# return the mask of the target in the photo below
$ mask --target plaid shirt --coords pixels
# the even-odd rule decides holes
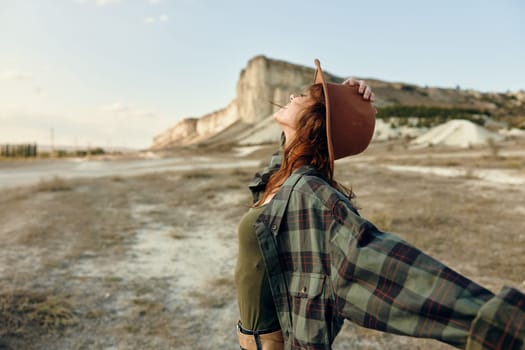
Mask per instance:
[[[523,349],[525,340],[525,296],[515,289],[505,288],[497,296],[430,257],[393,234],[381,232],[371,223],[361,217],[346,198],[327,183],[313,167],[303,167],[292,174],[267,206],[255,224],[256,234],[265,262],[271,289],[284,337],[286,349],[329,349],[346,318],[365,327],[387,332],[418,337],[433,338],[460,348],[475,349]],[[256,176],[250,187],[256,200],[265,185],[270,173],[277,168],[281,158],[277,153],[267,168]]]

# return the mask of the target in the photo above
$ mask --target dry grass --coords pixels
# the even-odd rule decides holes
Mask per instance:
[[[481,169],[485,168],[490,169],[517,169],[515,170],[525,169],[525,157],[508,155],[502,155],[481,154],[476,157],[463,157],[459,156],[455,157],[435,157],[407,158],[399,159],[395,157],[387,157],[383,156],[378,158],[378,163],[387,164],[419,166],[454,167],[460,167],[476,169]]]
[[[218,277],[208,281],[202,288],[195,290],[193,296],[201,307],[206,308],[221,308],[230,302],[235,296],[233,287],[234,283],[231,277]]]
[[[444,166],[482,168],[517,169],[525,169],[525,156],[523,152],[525,148],[525,138],[517,140],[513,140],[502,143],[495,143],[485,146],[477,146],[470,149],[456,149],[449,147],[417,148],[403,149],[402,145],[402,141],[393,141],[378,143],[373,143],[369,149],[364,153],[364,157],[371,156],[376,158],[376,163],[389,164],[416,165],[414,166]],[[356,156],[356,161],[360,158]]]
[[[196,180],[209,179],[213,177],[213,174],[210,173],[210,171],[202,171],[198,170],[200,171],[189,171],[182,174],[182,178],[185,180]]]
[[[189,237],[187,233],[183,232],[181,232],[180,230],[176,230],[172,232],[168,235],[174,239],[178,240],[185,239]]]
[[[51,192],[64,191],[68,191],[73,189],[70,182],[58,176],[55,176],[50,179],[46,179],[44,178],[39,181],[39,183],[34,186],[33,189],[36,192]]]
[[[387,232],[391,232],[393,228],[392,223],[393,223],[393,219],[391,214],[390,213],[386,213],[383,211],[376,211],[371,214],[368,218],[379,230]]]
[[[474,174],[476,173],[472,167],[467,167],[463,176],[464,179],[471,180],[475,180],[480,178]]]
[[[118,182],[123,182],[125,181],[124,177],[117,175],[115,175],[110,177],[111,181]]]
[[[67,327],[75,326],[78,323],[78,319],[70,303],[63,297],[32,291],[16,290],[11,292],[0,294],[0,337],[12,336],[25,337],[35,336],[35,334],[46,334],[63,330]]]

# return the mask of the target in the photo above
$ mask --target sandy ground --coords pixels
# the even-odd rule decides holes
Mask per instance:
[[[0,166],[0,240],[0,349],[237,349],[234,330],[237,314],[233,276],[237,250],[236,235],[237,223],[250,204],[250,196],[246,187],[260,160],[268,158],[271,148],[251,148],[206,156],[205,162],[175,154],[168,158],[154,159],[157,163],[133,163],[112,167],[112,162],[86,164],[83,168],[96,169],[88,174],[65,170],[72,165],[41,163],[38,167],[62,169],[59,177],[38,179],[43,174],[30,164],[4,163]],[[338,180],[353,188],[362,214],[384,230],[394,232],[464,274],[494,291],[506,284],[524,288],[525,276],[525,156],[523,143],[507,143],[499,149],[479,148],[461,151],[437,148],[410,150],[403,142],[376,144],[362,156],[339,162],[336,167]],[[450,347],[432,340],[423,340],[378,333],[347,323],[333,349],[446,349]],[[13,186],[18,168],[27,175],[23,186]]]

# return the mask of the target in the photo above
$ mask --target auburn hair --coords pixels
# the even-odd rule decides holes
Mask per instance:
[[[329,158],[326,130],[326,110],[325,101],[322,84],[313,84],[308,87],[307,91],[312,100],[300,113],[294,139],[284,146],[282,163],[279,169],[275,173],[270,176],[263,195],[254,205],[256,207],[264,203],[268,197],[275,193],[291,174],[299,168],[306,165],[310,165],[316,168],[330,185],[338,190],[351,200],[354,196],[353,192],[349,189],[339,184],[334,180],[332,165]]]

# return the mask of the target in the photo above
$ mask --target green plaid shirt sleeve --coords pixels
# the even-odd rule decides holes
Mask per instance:
[[[501,292],[488,302],[482,306],[472,324],[470,336],[467,343],[466,350],[495,349],[525,349],[525,295],[513,288],[508,287],[504,287]]]
[[[521,349],[523,345],[525,322],[525,297],[516,290],[505,291],[502,296],[494,296],[491,292],[466,278],[394,235],[381,232],[373,225],[352,211],[344,201],[339,201],[334,207],[334,217],[340,226],[333,238],[332,267],[332,277],[337,307],[343,316],[365,327],[392,333],[436,339],[463,349],[468,344],[468,349]]]

